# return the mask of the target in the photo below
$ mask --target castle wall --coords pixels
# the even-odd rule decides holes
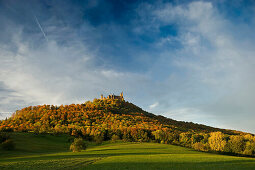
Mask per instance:
[[[123,92],[119,95],[121,96],[112,95],[108,95],[107,98],[108,99],[113,99],[124,100],[123,93]],[[102,94],[101,96],[101,100],[106,99],[105,96],[104,98]]]

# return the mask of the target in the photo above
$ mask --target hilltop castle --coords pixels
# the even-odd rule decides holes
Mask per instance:
[[[113,99],[124,100],[123,93],[124,92],[120,93],[120,96],[117,96],[113,94],[109,95],[108,96],[107,98],[105,97],[101,94],[101,100],[109,99]]]

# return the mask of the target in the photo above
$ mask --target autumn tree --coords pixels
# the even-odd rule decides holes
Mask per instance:
[[[243,136],[237,135],[234,135],[230,136],[230,141],[229,139],[228,144],[230,148],[231,152],[240,154],[243,153],[244,149],[245,151],[245,141]]]
[[[210,148],[212,149],[210,150],[217,151],[224,151],[224,147],[226,146],[226,141],[224,139],[225,135],[221,132],[213,132],[209,134],[211,135],[210,136],[208,140]]]

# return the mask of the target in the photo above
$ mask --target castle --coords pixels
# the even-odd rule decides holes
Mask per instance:
[[[120,96],[117,96],[113,94],[109,95],[108,96],[107,98],[105,97],[101,94],[101,100],[109,99],[113,99],[124,100],[123,93],[124,92],[120,93]]]

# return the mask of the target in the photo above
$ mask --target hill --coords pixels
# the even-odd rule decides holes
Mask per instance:
[[[35,133],[52,133],[57,134],[62,133],[69,134],[76,137],[81,136],[85,139],[91,141],[93,140],[99,143],[103,141],[120,139],[124,141],[154,142],[179,145],[188,147],[192,147],[198,150],[207,151],[213,151],[222,152],[230,154],[234,154],[255,155],[255,137],[251,134],[230,130],[221,129],[193,123],[189,122],[183,122],[160,116],[155,115],[147,112],[135,105],[126,101],[117,99],[108,99],[102,100],[98,99],[94,99],[94,101],[81,104],[76,104],[56,106],[51,105],[33,106],[27,107],[16,112],[8,119],[0,122],[0,131],[32,132]]]
[[[156,169],[230,169],[247,170],[255,168],[255,162],[254,158],[250,158],[230,156],[199,152],[195,151],[192,149],[166,144],[148,143],[132,143],[128,142],[122,143],[118,143],[103,142],[100,146],[96,146],[91,142],[87,150],[80,152],[68,152],[68,147],[70,143],[68,135],[41,134],[27,133],[20,133],[15,132],[7,134],[16,141],[16,151],[2,151],[0,148],[0,169],[17,169],[19,170],[26,169],[105,169]]]
[[[153,130],[161,128],[169,128],[181,132],[193,131],[198,132],[207,132],[220,131],[229,134],[240,134],[243,132],[214,128],[209,126],[187,122],[178,121],[162,116],[158,116],[143,110],[139,107],[131,103],[124,101],[111,99],[103,100],[96,99],[92,102],[89,101],[83,104],[76,104],[56,106],[51,105],[33,106],[27,107],[16,112],[7,120],[1,122],[0,129],[6,131],[10,130],[19,131],[30,131],[51,132],[61,130],[71,130],[76,129],[69,126],[72,125],[81,127],[92,127],[93,129],[104,128],[113,128],[112,125],[120,127],[135,127],[141,129],[151,129]]]

